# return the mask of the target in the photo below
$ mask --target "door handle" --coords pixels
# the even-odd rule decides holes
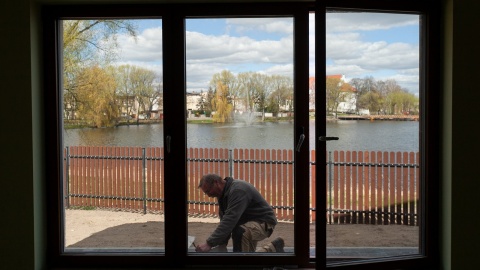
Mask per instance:
[[[299,139],[299,140],[296,147],[295,146],[295,151],[300,152],[300,149],[302,145],[305,138],[305,135],[304,134],[300,134]]]
[[[328,141],[335,140],[339,140],[339,137],[334,137],[320,136],[319,139],[319,141]]]
[[[299,130],[300,136],[298,138],[297,146],[295,147],[295,151],[300,152],[300,148],[302,147],[303,142],[305,139],[305,131],[303,127],[300,127]]]

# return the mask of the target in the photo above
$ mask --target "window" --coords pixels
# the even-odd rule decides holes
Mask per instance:
[[[189,187],[189,219],[188,234],[196,237],[196,243],[202,243],[208,235],[201,235],[197,228],[208,226],[205,221],[214,221],[213,226],[217,224],[218,206],[198,189],[198,180],[203,174],[212,173],[244,180],[254,185],[273,208],[276,218],[280,221],[276,226],[271,236],[257,243],[257,248],[261,248],[278,237],[282,237],[285,244],[285,253],[294,253],[295,226],[293,185],[295,172],[294,143],[293,99],[294,95],[293,74],[293,17],[253,17],[251,18],[190,18],[186,20],[187,91],[194,91],[205,101],[199,106],[203,113],[215,112],[212,117],[190,115],[187,121],[187,156]],[[215,68],[208,75],[211,80],[207,88],[196,89],[195,86],[206,87],[197,79],[200,69],[209,69]],[[232,241],[229,241],[228,250],[233,249]],[[187,98],[196,96],[187,92]],[[276,49],[270,51],[267,46]],[[204,124],[209,120],[213,124]],[[195,217],[204,216],[203,220]],[[226,102],[231,106],[223,106]]]
[[[421,206],[419,145],[419,104],[423,94],[419,95],[419,38],[420,20],[417,14],[384,13],[345,11],[337,9],[326,12],[326,88],[322,88],[326,101],[326,135],[339,139],[326,142],[327,154],[326,204],[327,218],[327,262],[332,263],[406,255],[419,255],[420,218],[419,210]],[[310,77],[310,89],[315,90],[315,77]],[[315,98],[311,98],[310,106],[314,104]],[[317,117],[312,122],[325,118]]]
[[[329,258],[325,232],[327,226],[322,213],[328,194],[325,183],[326,167],[326,144],[317,142],[318,134],[330,135],[323,121],[318,121],[310,128],[309,113],[310,94],[309,89],[309,25],[315,24],[315,68],[316,85],[327,85],[325,38],[329,11],[359,10],[373,14],[387,9],[392,14],[406,13],[419,20],[419,90],[420,100],[419,143],[421,163],[418,189],[422,191],[418,213],[419,244],[417,253],[363,260],[361,265],[379,264],[386,267],[408,267],[433,264],[434,255],[429,248],[434,242],[427,233],[433,228],[431,222],[436,215],[435,197],[434,148],[435,115],[430,114],[439,102],[432,93],[434,69],[432,44],[435,9],[419,4],[392,3],[373,7],[367,1],[350,6],[316,6],[310,3],[170,5],[45,6],[45,50],[46,64],[46,117],[49,149],[48,166],[49,178],[57,180],[49,182],[49,258],[54,266],[162,266],[177,267],[215,264],[219,266],[239,265],[269,267],[278,266],[313,267],[318,268],[342,265],[357,268],[358,258],[353,257],[346,261],[333,261]],[[221,253],[212,254],[192,252],[190,237],[196,225],[193,215],[215,213],[215,204],[203,197],[189,197],[198,190],[195,185],[200,173],[221,172],[240,178],[252,177],[254,184],[268,191],[268,185],[260,181],[276,169],[277,175],[289,175],[289,180],[265,197],[277,197],[277,215],[292,221],[292,241],[286,253],[252,254]],[[224,98],[238,102],[235,109],[243,114],[243,124],[267,117],[291,117],[283,133],[274,135],[287,139],[277,157],[267,151],[231,151],[220,149],[199,150],[193,139],[214,135],[215,130],[203,130],[199,124],[193,129],[187,124],[190,118],[204,118],[207,110],[202,105],[208,97],[209,86],[220,92],[229,84],[222,78],[218,81],[208,80],[197,86],[195,76],[205,72],[211,77],[231,75],[252,89],[258,81],[263,81],[261,91],[232,95]],[[83,247],[69,242],[69,232],[77,228],[69,227],[71,203],[85,211],[91,207],[137,209],[141,212],[161,212],[163,225],[158,226],[159,219],[129,224],[129,242],[124,246],[102,240],[100,245],[85,241]],[[112,23],[113,27],[138,23],[138,32],[126,32],[115,39],[99,39],[99,43],[88,42],[84,48],[99,48],[103,45],[104,58],[97,63],[78,61],[81,71],[70,76],[67,56],[72,52],[64,50],[65,30],[70,22],[81,24],[93,19]],[[159,147],[112,150],[105,146],[108,129],[101,130],[102,147],[92,150],[80,147],[74,154],[66,141],[74,137],[73,132],[63,128],[76,117],[97,119],[96,126],[103,126],[115,105],[115,121],[134,122],[133,128],[118,127],[115,132],[133,132],[125,136],[137,145],[141,133],[156,140],[150,143]],[[103,89],[122,90],[120,82],[135,84],[129,74],[140,71],[144,80],[137,82],[138,92],[117,94],[104,110],[81,112],[83,104],[65,92],[72,77],[81,82],[86,97]],[[244,32],[251,31],[250,50],[243,51],[243,62],[227,57],[212,49],[226,50],[246,36],[223,35],[232,39],[224,43],[214,39],[215,24],[227,20]],[[112,55],[127,57],[129,52],[136,53],[135,58],[142,59],[155,71],[151,81],[145,79],[149,69],[136,68],[133,62],[106,65]],[[322,88],[315,88],[313,101],[317,119],[326,119],[326,98]],[[269,43],[269,50],[257,55],[256,61],[248,61],[247,53],[258,53],[253,49],[261,43]],[[195,53],[210,46],[212,58],[209,68],[205,68],[200,60],[208,55]],[[133,244],[137,236],[152,234],[152,244]],[[277,103],[267,103],[267,98],[280,89],[293,91],[278,96]],[[235,137],[224,129],[216,132],[227,138],[227,146],[232,146]],[[92,83],[84,83],[93,78],[105,78],[100,85],[87,89]],[[284,37],[278,37],[278,32],[255,32],[269,27],[286,33]],[[287,58],[277,62],[271,59],[281,54],[280,50],[288,50]],[[115,40],[134,40],[136,36],[140,41],[115,46]],[[144,125],[154,117],[162,128]],[[76,51],[71,54],[82,58],[92,51]],[[106,184],[96,180],[105,175],[114,180]],[[250,127],[242,126],[243,137],[251,136]],[[80,174],[93,181],[75,183]],[[224,164],[238,167],[238,174]],[[88,144],[94,144],[94,137],[87,137]],[[223,60],[230,60],[229,65],[219,65]],[[247,169],[243,164],[259,164]],[[116,229],[120,232],[126,224],[120,224]],[[160,245],[156,241],[156,236],[164,239]],[[150,176],[162,182],[149,182]],[[83,131],[83,136],[97,136]],[[251,141],[239,146],[248,148]],[[152,96],[144,89],[153,89]],[[315,237],[309,235],[312,226]],[[135,181],[124,184],[123,179]],[[272,86],[267,96],[267,85]],[[148,50],[151,54],[142,56]],[[257,127],[259,135],[262,127]]]
[[[141,250],[164,252],[163,203],[164,185],[163,149],[159,146],[163,144],[163,91],[161,51],[162,37],[160,19],[142,20],[65,20],[61,20],[63,68],[63,93],[64,198],[64,226],[65,252],[76,253],[95,248],[98,252],[119,251],[137,252]]]

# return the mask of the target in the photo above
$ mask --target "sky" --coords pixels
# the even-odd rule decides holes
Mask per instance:
[[[228,19],[187,19],[186,27],[187,92],[207,91],[212,75],[226,69],[235,74],[251,71],[271,75],[293,76],[293,18],[230,18]],[[411,93],[418,94],[419,82],[419,25],[420,19],[418,15],[369,13],[328,13],[326,23],[327,75],[344,74],[347,81],[356,78],[363,78],[370,76],[377,80],[393,79]],[[162,21],[158,20],[139,20],[134,23],[138,26],[138,35],[136,40],[129,36],[121,34],[118,38],[119,45],[119,55],[118,64],[127,64],[138,65],[153,70],[162,75]],[[315,45],[314,15],[310,15],[310,76],[314,76]]]

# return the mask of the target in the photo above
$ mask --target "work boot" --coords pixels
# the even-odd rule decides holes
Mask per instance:
[[[283,253],[284,251],[284,242],[283,238],[279,237],[278,237],[271,242],[271,243],[275,249],[277,253],[278,252]]]

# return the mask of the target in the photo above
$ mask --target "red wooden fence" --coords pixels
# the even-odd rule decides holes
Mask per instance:
[[[377,152],[335,151],[332,155],[327,152],[327,197],[326,206],[327,222],[331,224],[339,223],[402,224],[417,225],[419,180],[418,153],[398,152]],[[163,212],[164,202],[164,182],[163,148],[153,147],[148,148],[132,147],[100,147],[78,146],[65,148],[65,202],[67,207],[91,207],[121,209],[130,211]],[[203,174],[215,172],[223,176],[230,175],[237,179],[242,179],[253,184],[273,207],[279,220],[293,221],[293,150],[249,149],[189,148],[187,152],[188,166],[188,211],[191,216],[217,216],[218,208],[214,199],[209,198],[197,188],[198,181]],[[315,201],[315,151],[311,151],[311,170],[310,174],[311,192],[311,220],[316,220]]]
[[[418,225],[419,201],[420,182],[419,157],[419,153],[409,152],[351,151],[336,151],[331,155],[327,157],[327,179],[326,183],[327,191],[327,223],[332,224],[343,224],[347,223],[362,224],[395,224]]]

